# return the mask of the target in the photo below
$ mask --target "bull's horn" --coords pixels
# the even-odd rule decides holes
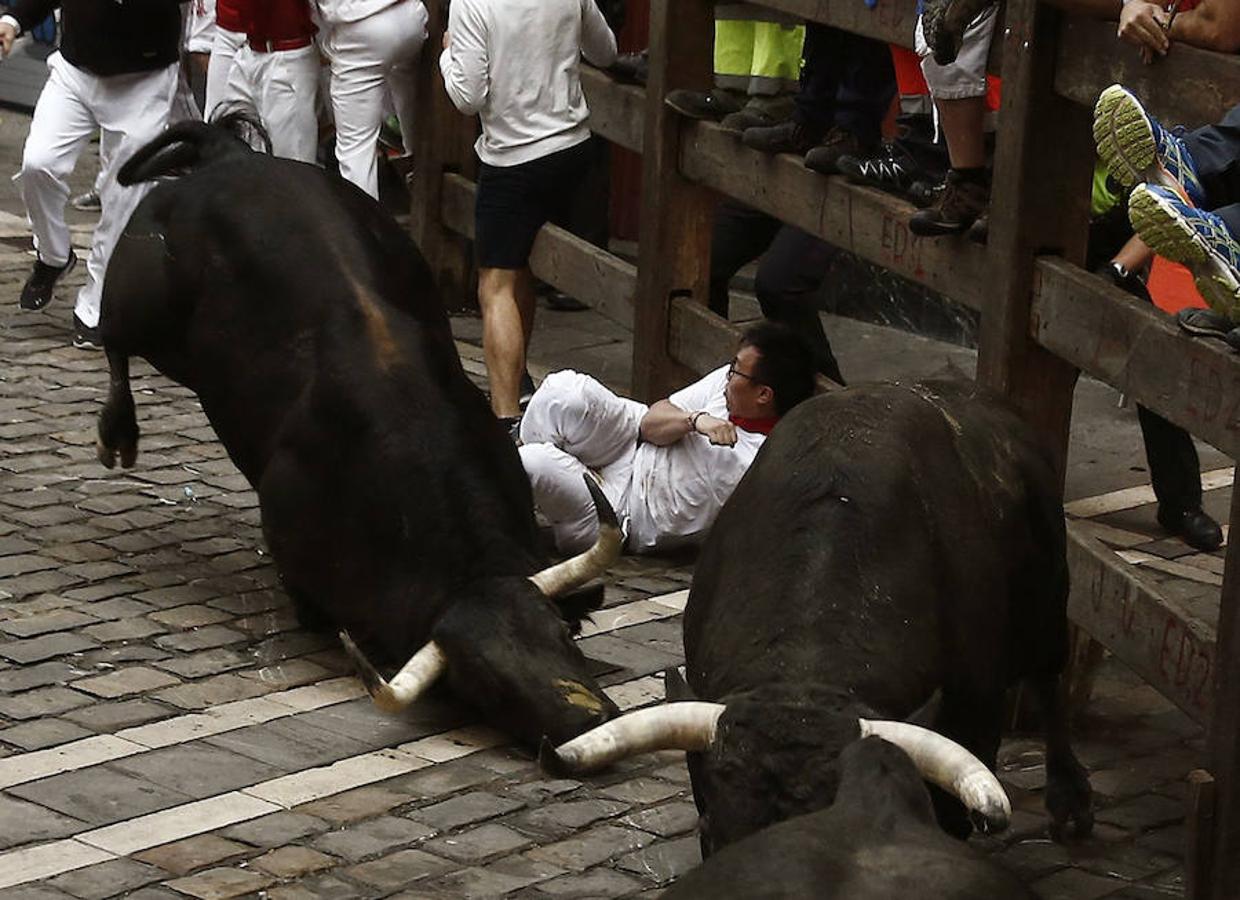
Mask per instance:
[[[602,491],[589,475],[582,476],[594,502],[599,521],[598,534],[595,544],[585,552],[530,576],[530,580],[549,598],[554,598],[577,588],[599,575],[619,557],[622,548],[623,538],[616,515]]]
[[[353,641],[347,632],[342,631],[339,635],[345,649],[357,668],[359,675],[377,707],[386,712],[393,713],[400,712],[410,705],[447,669],[447,659],[443,652],[434,641],[428,641],[400,670],[389,682],[383,678]]]
[[[908,754],[924,779],[933,783],[957,797],[967,808],[983,817],[988,831],[1002,831],[1007,827],[1011,814],[1010,802],[998,779],[981,761],[961,745],[934,731],[905,722],[860,719],[861,736],[878,736],[898,746]]]
[[[718,721],[725,708],[722,704],[694,701],[671,703],[635,711],[605,723],[557,747],[544,742],[540,758],[543,768],[553,774],[583,774],[601,769],[619,760],[642,753],[668,749],[703,751],[713,742]]]

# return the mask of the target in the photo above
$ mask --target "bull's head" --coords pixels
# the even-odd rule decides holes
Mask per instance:
[[[831,805],[839,784],[838,759],[845,746],[872,734],[897,745],[907,753],[924,778],[959,798],[980,825],[989,830],[1003,830],[1010,816],[1010,802],[994,775],[966,749],[940,734],[910,723],[860,718],[845,696],[827,690],[809,691],[806,697],[774,704],[741,695],[725,704],[690,701],[675,702],[627,714],[559,746],[543,745],[542,764],[549,772],[578,775],[595,771],[633,754],[663,749],[689,750],[695,793],[701,812],[702,849],[708,853],[775,822]]]
[[[471,580],[466,595],[453,599],[434,624],[431,638],[390,680],[384,679],[344,632],[341,637],[377,707],[395,713],[411,705],[430,685],[444,675],[456,694],[480,708],[487,723],[502,727],[532,747],[545,735],[562,742],[607,721],[620,712],[591,675],[585,658],[573,641],[569,623],[584,610],[571,607],[576,590],[607,568],[619,555],[623,540],[613,509],[590,478],[585,479],[599,514],[599,536],[590,550],[528,577],[493,577]],[[594,606],[603,599],[598,592]]]

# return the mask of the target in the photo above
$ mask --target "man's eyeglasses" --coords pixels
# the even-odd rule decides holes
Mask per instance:
[[[744,378],[757,385],[765,384],[761,380],[754,376],[741,371],[737,367],[737,360],[734,358],[729,364],[726,377],[730,380],[734,376],[739,376]]]

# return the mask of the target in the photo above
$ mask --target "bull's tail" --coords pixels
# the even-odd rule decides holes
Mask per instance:
[[[260,123],[246,111],[230,111],[212,118],[211,123],[184,121],[174,124],[156,138],[137,150],[120,168],[117,178],[119,184],[127,186],[160,178],[184,175],[202,166],[228,157],[251,152],[250,140],[260,143],[268,153],[271,148],[270,139]]]

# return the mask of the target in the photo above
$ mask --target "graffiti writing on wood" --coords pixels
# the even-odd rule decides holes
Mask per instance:
[[[917,273],[921,270],[920,258],[921,245],[909,231],[905,222],[885,213],[882,220],[881,245],[892,263],[912,269]]]
[[[1209,654],[1191,634],[1179,619],[1171,615],[1167,615],[1159,648],[1159,669],[1173,687],[1183,692],[1193,706],[1203,710],[1207,707],[1212,669],[1212,660]]]

